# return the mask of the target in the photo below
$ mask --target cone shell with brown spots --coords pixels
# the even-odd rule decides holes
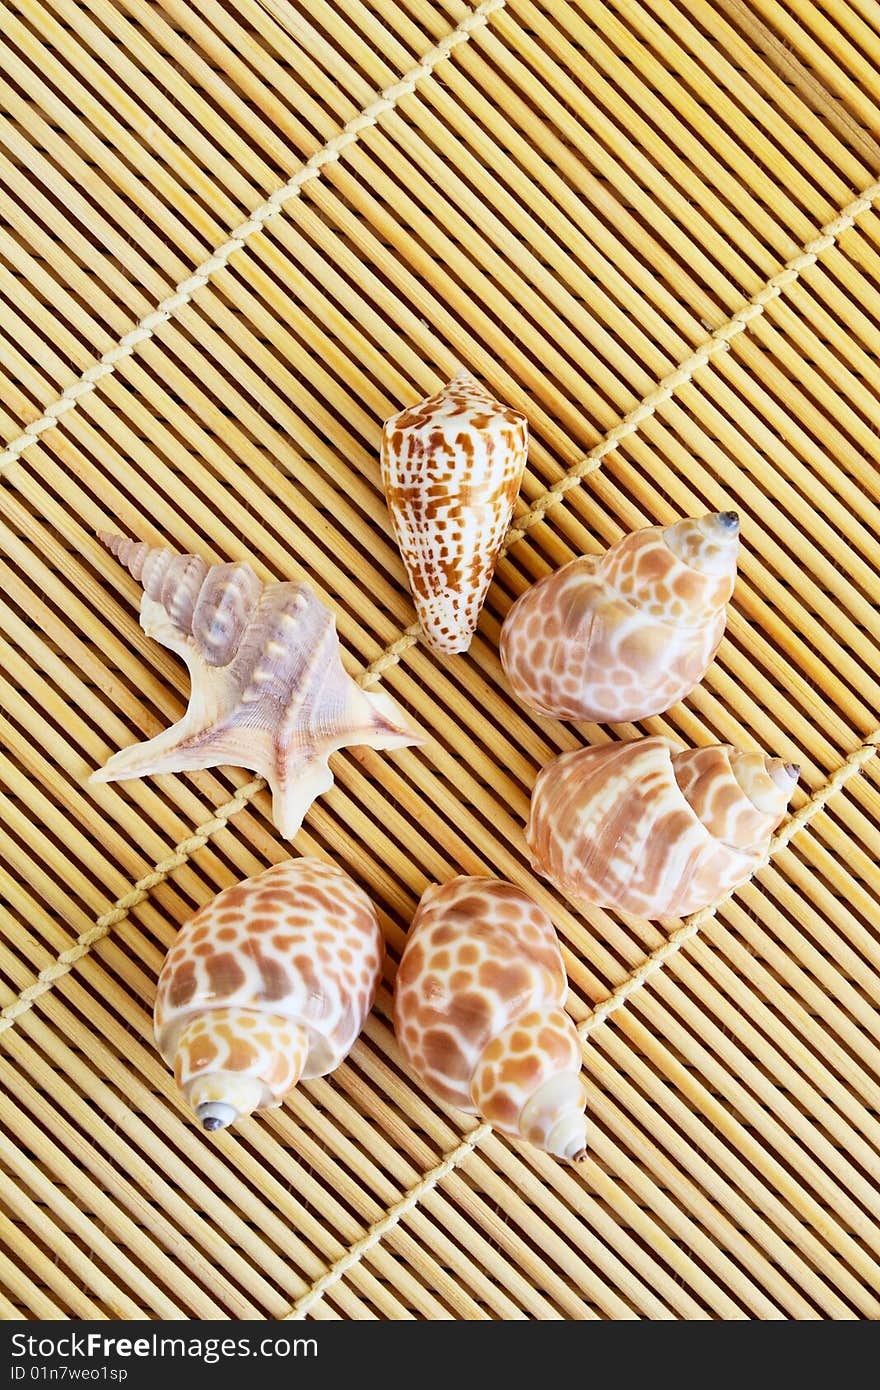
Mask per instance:
[[[559,944],[550,918],[531,898],[512,884],[491,878],[460,877],[424,892],[409,932],[395,983],[394,1026],[404,1056],[415,1073],[441,1099],[486,1120],[505,1133],[530,1142],[570,1162],[583,1157],[586,1143],[585,1090],[581,1075],[581,1043],[564,1006],[568,985]]]
[[[205,1129],[219,1129],[256,1109],[277,1105],[298,1080],[328,1074],[344,1060],[357,1038],[374,1001],[384,962],[384,940],[370,899],[342,870],[313,857],[280,862],[257,876],[226,889],[199,910],[181,930],[168,953],[160,975],[154,1015],[157,1047],[174,1070],[178,1085]]]
[[[502,629],[499,654],[515,695],[542,715],[596,722],[626,722],[659,714],[684,697],[702,680],[721,642],[726,622],[726,607],[734,588],[740,528],[736,512],[725,512],[642,529],[624,537],[599,557],[579,557],[527,589],[510,609]]]
[[[519,491],[527,455],[527,418],[493,398],[469,373],[462,371],[438,392],[384,422],[381,450],[382,478],[393,527],[407,572],[416,609],[427,644],[442,654],[462,653],[469,647]]]
[[[758,752],[740,752],[726,745],[687,750],[670,739],[653,737],[577,750],[559,756],[541,771],[534,789],[526,834],[534,868],[573,899],[646,917],[679,917],[709,905],[749,878],[767,854],[772,832],[782,819],[797,780],[799,768]]]

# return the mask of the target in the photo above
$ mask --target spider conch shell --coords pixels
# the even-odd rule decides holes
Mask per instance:
[[[709,905],[749,878],[768,852],[771,834],[782,819],[799,774],[799,767],[758,752],[740,752],[727,745],[688,750],[672,740],[658,736],[582,749],[560,755],[540,772],[534,789],[526,834],[534,868],[572,898],[644,917],[684,916]]]
[[[648,527],[623,537],[599,557],[579,557],[526,590],[511,608],[504,623],[500,643],[501,661],[516,696],[541,714],[595,722],[623,722],[643,719],[666,711],[699,683],[714,658],[726,625],[726,607],[734,588],[740,523],[736,512],[722,512],[661,526]]]
[[[154,1012],[156,1044],[203,1129],[219,1130],[257,1109],[277,1106],[298,1081],[328,1074],[344,1060],[358,1037],[376,996],[385,954],[384,940],[370,898],[341,870],[314,857],[285,861],[219,893],[182,927],[168,953],[160,974]]]
[[[559,944],[549,916],[520,889],[502,880],[464,876],[425,890],[411,925],[395,983],[394,1028],[404,1056],[415,1073],[441,1099],[490,1122],[498,1129],[572,1162],[583,1158],[586,1146],[585,1089],[581,1074],[582,1049],[574,1024],[563,1008],[569,987]]]
[[[140,620],[145,633],[182,657],[190,671],[191,693],[187,712],[179,722],[151,740],[119,752],[89,780],[102,782],[225,765],[240,765],[264,776],[273,794],[273,819],[282,837],[295,836],[311,803],[334,783],[327,757],[348,744],[386,750],[421,743],[387,694],[364,692],[343,668],[333,615],[304,582],[262,583],[247,562],[209,565],[202,558],[103,533],[100,539],[143,586]]]
[[[388,419],[383,426],[381,452],[382,478],[395,536],[407,571],[415,606],[427,644],[439,653],[454,654],[468,650],[519,492],[527,454],[527,420],[522,414],[496,400],[474,377],[462,370],[442,390]]]

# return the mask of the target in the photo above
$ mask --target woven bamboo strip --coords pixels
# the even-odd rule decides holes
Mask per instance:
[[[498,1141],[492,1141],[489,1147],[494,1148],[495,1152],[494,1157],[494,1162],[500,1162],[499,1155],[503,1152],[506,1156],[507,1152],[498,1143]],[[750,1289],[745,1297],[747,1297],[747,1302],[755,1300],[756,1295]],[[535,1193],[541,1191],[541,1184],[535,1184],[535,1186],[530,1193],[531,1197],[534,1197]],[[562,1177],[566,1176],[561,1168],[555,1171]],[[766,1304],[761,1304],[758,1300],[758,1307],[761,1308],[766,1309]],[[476,1176],[474,1166],[471,1164],[471,1172],[474,1172],[474,1176]],[[717,1258],[717,1250],[712,1258],[715,1262]],[[474,1155],[474,1162],[478,1163],[478,1156]],[[517,1162],[513,1155],[512,1156],[512,1161]],[[735,1288],[735,1277],[734,1275],[733,1285]],[[730,1269],[728,1269],[728,1273],[730,1273]]]
[[[469,1132],[463,1141],[413,1186],[399,1202],[390,1207],[383,1218],[372,1226],[364,1237],[350,1247],[346,1253],[326,1271],[296,1303],[286,1317],[298,1320],[306,1317],[329,1289],[335,1284],[377,1244],[381,1241],[397,1222],[417,1205],[419,1201],[465,1158],[489,1131],[489,1125],[480,1125]]]
[[[176,1268],[176,1261],[153,1261],[153,1244],[144,1238],[133,1222],[122,1216],[119,1209],[97,1185],[83,1180],[83,1169],[68,1159],[56,1145],[49,1142],[46,1135],[38,1130],[18,1108],[5,1099],[2,1103],[4,1122],[29,1149],[40,1154],[41,1165],[53,1172],[57,1185],[66,1188],[76,1186],[85,1191],[89,1208],[95,1212],[105,1232],[112,1233],[114,1244],[131,1250],[138,1262],[152,1269],[159,1282],[156,1288],[167,1288],[172,1281],[187,1295],[190,1306],[199,1309],[201,1315],[207,1317],[217,1316],[221,1309],[211,1301],[193,1298],[194,1285],[185,1272]],[[164,1317],[180,1317],[182,1312],[171,1303],[165,1303]],[[147,1306],[153,1306],[154,1291],[149,1299]],[[240,1316],[254,1315],[251,1308]]]
[[[638,1265],[646,1266],[645,1258],[637,1259],[635,1271],[625,1249],[616,1249],[616,1233],[600,1220],[593,1228],[592,1218],[595,1205],[587,1197],[582,1214],[590,1220],[593,1234],[588,1251],[580,1248],[577,1236],[576,1222],[566,1222],[566,1214],[560,1211],[535,1213],[538,1225],[533,1234],[540,1239],[545,1264],[543,1270],[534,1262],[537,1276],[558,1301],[561,1309],[569,1316],[582,1317],[585,1300],[594,1301],[618,1315],[625,1312],[626,1304],[637,1304],[659,1317],[669,1317],[669,1308],[649,1281],[642,1278]],[[522,1225],[520,1218],[531,1211],[524,1204],[524,1194],[508,1194],[506,1212],[508,1222]],[[339,1101],[334,1107],[335,1115],[345,1118],[345,1129],[357,1128],[348,1106]],[[597,1273],[603,1277],[606,1286],[621,1291],[609,1305],[607,1292],[597,1280]],[[549,1274],[553,1264],[558,1266],[564,1280]],[[581,1299],[572,1297],[571,1289],[582,1289]],[[336,1137],[336,1143],[341,1144],[341,1126]],[[495,1198],[500,1195],[496,1184]]]
[[[4,1064],[3,1077],[12,1094],[82,1167],[97,1170],[104,1191],[134,1213],[139,1223],[173,1254],[178,1252],[182,1229],[188,1238],[188,1270],[174,1274],[186,1297],[188,1306],[202,1317],[218,1317],[226,1307],[231,1315],[245,1318],[257,1316],[257,1306],[239,1294],[224,1273],[225,1243],[221,1234],[193,1214],[171,1185],[151,1173],[147,1179],[151,1201],[100,1154],[94,1141],[87,1141],[62,1113],[60,1104],[62,1088],[57,1074],[41,1063],[37,1053],[23,1043],[17,1043],[17,1060],[26,1065],[28,1077],[46,1078],[53,1097],[52,1104],[26,1083],[11,1066]],[[93,1115],[91,1128],[104,1132],[104,1146],[115,1146],[101,1117]],[[194,1279],[214,1293],[216,1300],[197,1289]],[[167,1212],[180,1224],[180,1229],[164,1216]],[[206,1247],[207,1256],[200,1254],[199,1245]],[[137,1161],[132,1154],[132,1172]],[[117,1138],[115,1148],[122,1148]]]
[[[339,158],[344,150],[414,90],[454,48],[485,24],[492,13],[504,4],[506,0],[481,0],[480,4],[441,42],[425,54],[420,63],[392,87],[386,90],[306,163],[296,175],[256,208],[247,220],[232,230],[225,242],[163,301],[120,340],[116,346],[91,367],[15,439],[0,454],[0,469],[17,459],[42,432],[57,425],[60,418],[84,395],[88,394],[127,357],[155,334],[156,330],[191,301],[249,240],[280,212],[289,199],[298,196],[308,181],[319,176],[323,167]]]
[[[651,29],[655,3],[635,5],[629,33],[596,8],[515,9],[362,141],[228,271],[68,417],[68,442],[35,447],[30,479],[13,465],[10,682],[4,730],[14,752],[5,843],[49,915],[13,885],[16,910],[38,933],[11,932],[2,968],[15,996],[176,843],[248,779],[212,774],[83,799],[76,783],[106,750],[180,712],[176,664],[132,633],[130,587],[83,539],[104,508],[123,521],[148,474],[157,531],[222,556],[236,527],[264,572],[287,573],[293,548],[340,612],[343,639],[363,669],[396,639],[408,613],[374,475],[375,420],[427,387],[461,354],[507,389],[535,396],[536,446],[524,492],[528,506],[598,441],[640,398],[712,333],[878,166],[870,140],[844,113],[810,123],[825,97],[794,57],[783,102],[771,69],[748,46],[726,80],[748,82],[733,105],[705,78],[695,32]],[[868,215],[811,269],[694,385],[688,382],[607,457],[605,467],[503,562],[471,660],[441,673],[415,644],[385,668],[386,680],[445,745],[425,755],[345,760],[300,845],[352,864],[393,915],[382,923],[394,951],[426,879],[462,869],[505,872],[543,896],[571,948],[572,1010],[582,1019],[663,943],[655,928],[592,914],[585,925],[522,872],[520,824],[535,766],[579,737],[511,711],[493,648],[508,601],[534,576],[636,523],[734,499],[755,514],[756,558],[747,552],[727,644],[704,689],[650,731],[787,745],[804,764],[808,800],[876,724],[877,692],[865,674],[868,571],[838,568],[828,528],[814,554],[802,491],[871,564],[868,454],[876,456],[869,380],[875,227]],[[873,905],[877,775],[868,764],[752,886],[594,1037],[594,1140],[619,1232],[636,1219],[647,1251],[623,1256],[679,1317],[695,1313],[658,1267],[677,1272],[702,1309],[762,1316],[871,1315],[872,1267],[844,1237],[843,1222],[875,1245],[867,1186],[877,1155]],[[233,223],[286,178],[285,141],[305,160],[463,15],[423,3],[371,12],[356,2],[316,7],[286,47],[255,1],[237,6],[227,38],[217,4],[166,7],[187,43],[150,6],[61,5],[53,52],[14,29],[31,100],[17,106],[12,158],[27,158],[27,139],[59,161],[80,143],[86,226],[108,207],[90,275],[63,248],[76,230],[45,201],[38,263],[17,245],[0,291],[13,306],[9,437],[147,312],[138,284],[156,301],[185,273]],[[621,1314],[662,1315],[657,1302],[606,1253],[591,1283],[566,1254],[582,1244],[582,1184],[489,1136],[469,1160],[466,1185],[452,1171],[385,1234],[410,1271],[378,1291],[381,1239],[315,1302],[313,1316],[370,1315],[350,1281],[389,1316],[430,1315],[429,1266],[407,1231],[432,1248],[428,1211],[460,1242],[442,1298],[460,1316],[474,1313],[467,1289],[505,1316],[503,1264],[480,1252],[488,1283],[468,1279],[468,1222],[541,1280],[523,1246],[474,1201],[473,1182],[507,1209],[508,1184],[530,1201],[511,1216],[527,1242],[557,1230],[555,1308]],[[457,1144],[452,1131],[384,1059],[394,1047],[379,1020],[336,1085],[303,1092],[267,1129],[291,1144],[305,1124],[321,1252],[298,1285],[273,1266],[287,1308]],[[91,996],[106,997],[116,1021],[148,994],[172,925],[217,887],[279,855],[263,792],[159,885],[40,1002],[55,1025],[61,1001],[75,996],[74,1033],[101,1031]],[[595,83],[591,108],[567,79],[585,36],[590,59],[611,75],[620,44],[630,46],[631,93],[653,87],[653,114],[681,105],[643,196],[622,103],[588,187],[613,233],[578,199],[582,149],[606,116],[611,90]],[[93,63],[124,8],[118,92],[152,112],[161,165],[108,114],[112,83]],[[491,364],[504,338],[476,310],[512,259],[528,269],[514,285],[514,375]],[[710,134],[714,158],[703,184],[688,183],[690,226],[672,227],[690,127]],[[83,96],[100,140],[34,75],[37,55],[56,83],[74,62],[100,97]],[[270,506],[269,527],[240,511],[225,533],[206,507],[214,480],[232,478],[238,495]],[[88,874],[44,835],[23,855],[30,817],[63,836],[70,815],[89,825]],[[85,595],[77,665],[101,686],[101,699],[64,661],[65,613],[76,592]],[[788,143],[803,172],[766,177],[767,144],[798,125],[805,143]],[[582,118],[524,114],[542,74]],[[246,1164],[245,1184],[280,1207],[293,1223],[300,1210],[272,1186],[265,1163]],[[436,315],[457,240],[475,265]],[[750,182],[754,191],[716,231],[718,192]],[[407,190],[402,226],[384,214],[369,190]],[[46,556],[44,602],[22,588],[37,544]],[[761,496],[762,457],[784,435],[780,478]],[[485,157],[488,218],[464,195]],[[714,1284],[656,1236],[664,1229],[700,1257]],[[371,1126],[400,1135],[410,1167],[387,1144],[370,1153]],[[654,246],[609,189],[653,216]],[[358,1214],[346,1222],[324,1195],[342,1183]],[[123,874],[94,853],[101,834],[115,835]],[[340,463],[352,459],[340,521],[331,527]],[[705,18],[738,34],[743,15],[727,4]],[[302,82],[288,76],[300,34],[309,34]],[[769,95],[740,121],[736,104],[757,85]],[[199,458],[186,475],[173,457],[175,435]],[[7,163],[0,174],[24,198],[37,191]],[[151,58],[179,112],[141,74]],[[439,204],[420,172],[420,161],[453,195]],[[6,1036],[11,1045],[41,1021],[31,1009]],[[508,197],[518,185],[552,236]],[[270,1171],[302,1181],[271,1146]],[[164,1084],[156,1059],[138,1052],[136,1065]],[[293,451],[260,412],[269,409],[296,443]],[[210,172],[193,197],[183,186],[200,165]],[[345,579],[360,566],[374,604]],[[96,653],[108,642],[118,661],[111,677]],[[550,1310],[511,1282],[515,1304]],[[821,177],[806,165],[808,148],[825,158]],[[822,375],[840,376],[839,411]],[[686,88],[701,94],[706,115],[687,105]],[[44,164],[53,200],[65,183]],[[128,1068],[101,1054],[121,1085]],[[70,699],[80,722],[62,733]],[[251,123],[239,94],[266,116]],[[232,401],[232,421],[210,397]],[[799,1176],[781,1183],[778,1160]]]
[[[385,1104],[385,1097],[398,1099],[399,1080],[382,1059],[382,1055],[370,1051],[360,1055],[359,1064],[375,1082],[378,1088],[378,1095],[373,1095],[362,1087],[357,1088],[355,1095],[358,1104],[367,1104],[370,1108],[370,1114],[385,1125],[389,1117],[389,1106]],[[406,1087],[406,1109],[416,1108],[418,1122],[433,1133],[437,1126],[437,1118],[412,1087]],[[371,1037],[382,1046],[389,1034],[385,1026],[374,1022],[367,1027]],[[482,1164],[478,1155],[474,1155],[474,1163],[470,1166],[475,1179],[482,1181],[485,1174],[491,1184],[491,1171]],[[528,1194],[528,1199],[552,1211],[541,1189],[541,1183]],[[471,1187],[460,1187],[453,1176],[448,1185],[450,1195],[462,1194],[466,1198],[471,1198]],[[675,1301],[669,1285],[664,1283],[662,1273],[658,1272],[658,1290]],[[720,1299],[720,1304],[727,1312],[733,1306],[718,1289],[711,1297]],[[580,1211],[582,1189],[578,1183],[574,1212]],[[619,1251],[628,1258],[632,1258],[625,1240]],[[442,1127],[436,1132],[439,1139],[445,1134],[448,1142],[448,1132]],[[520,1170],[519,1159],[512,1155],[513,1169]],[[502,1239],[507,1225],[501,1225],[497,1236]],[[503,1187],[495,1180],[497,1193],[503,1193]],[[426,1199],[430,1204],[439,1198],[435,1195]],[[669,1258],[669,1251],[663,1249],[663,1258]],[[619,1195],[612,1185],[615,1200],[619,1200]],[[671,1219],[676,1223],[676,1213],[672,1212]],[[602,1219],[599,1215],[599,1229],[602,1229]],[[699,1237],[696,1233],[694,1237],[699,1244]]]
[[[363,1049],[357,1059],[357,1069],[347,1066],[337,1079],[339,1084],[320,1086],[317,1101],[332,1113],[340,1132],[349,1132],[374,1152],[379,1146],[389,1162],[393,1162],[393,1150],[380,1136],[386,1132],[394,1134],[396,1129],[392,1108],[382,1099],[387,1090],[378,1079],[382,1069],[374,1051]],[[662,1316],[664,1306],[693,1313],[695,1306],[686,1296],[682,1304],[681,1291],[656,1260],[616,1227],[589,1194],[585,1193],[581,1212],[600,1241],[647,1283],[653,1292],[646,1295]],[[557,1210],[552,1216],[552,1224],[578,1248],[578,1222]],[[559,1306],[571,1316],[582,1317],[582,1304],[563,1295]],[[388,1030],[371,1027],[370,1036],[377,1044],[388,1037]],[[412,1209],[407,1223],[416,1232],[420,1223],[419,1211]],[[613,1261],[605,1267],[616,1273],[625,1282],[628,1276]],[[377,1092],[365,1084],[361,1076],[362,1070],[379,1085]],[[419,1154],[410,1140],[413,1161],[417,1156],[423,1164],[426,1150],[421,1146]],[[536,1300],[533,1292],[524,1302],[530,1311]],[[639,1286],[630,1281],[630,1298]],[[433,1209],[435,1203],[429,1200],[424,1204]],[[385,1013],[386,1001],[382,999],[380,1006]],[[644,1283],[639,1297],[646,1297]],[[523,1293],[516,1289],[517,1298],[523,1298]],[[552,1292],[559,1299],[558,1286]]]
[[[175,1303],[139,1271],[93,1222],[81,1214],[75,1205],[4,1135],[0,1135],[0,1154],[7,1169],[29,1187],[36,1197],[63,1220],[67,1227],[85,1240],[87,1249],[104,1261],[127,1282],[131,1282],[146,1305],[162,1309],[162,1316],[173,1318],[180,1316]],[[115,1317],[129,1318],[142,1316],[143,1308],[101,1272],[95,1264],[57,1227],[52,1242],[58,1254],[81,1282],[88,1282],[108,1304]],[[40,1207],[24,1192],[10,1185],[6,1197],[7,1203],[39,1232],[44,1220]]]
[[[295,1304],[288,1317],[303,1318],[327,1291],[404,1217],[414,1208],[424,1195],[445,1178],[491,1131],[491,1126],[482,1124],[469,1131],[464,1140],[421,1178],[399,1202],[390,1207],[380,1222],[374,1224]],[[589,1016],[579,1024],[578,1030],[584,1040],[617,1009],[625,1005],[635,992],[714,916],[720,906],[734,895],[732,891],[725,898],[688,918],[620,984],[609,998],[594,1008]],[[858,773],[876,753],[880,735],[880,729],[845,761],[826,785],[777,833],[765,858],[763,868],[769,864],[774,853],[785,846],[850,778]]]
[[[38,1269],[42,1263],[51,1264],[39,1249],[23,1236],[21,1230],[4,1216],[2,1222],[3,1231],[8,1235],[10,1248],[17,1248],[26,1259],[15,1263],[0,1250],[0,1267],[5,1287],[19,1300],[22,1307],[38,1318],[63,1320],[67,1316],[62,1303],[56,1303],[47,1295],[46,1288],[60,1287],[62,1299],[68,1292],[68,1286],[73,1282],[63,1278],[59,1279],[56,1273],[52,1282],[46,1277],[44,1288],[36,1285],[21,1266],[26,1263],[27,1269]],[[102,1316],[100,1310],[89,1300],[81,1300],[78,1290],[73,1286],[73,1297],[67,1299],[67,1306],[94,1308],[94,1312],[88,1314],[97,1318]],[[14,1316],[22,1316],[18,1311]]]

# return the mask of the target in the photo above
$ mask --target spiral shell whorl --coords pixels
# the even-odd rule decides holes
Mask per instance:
[[[682,521],[667,527],[648,527],[624,537],[599,557],[580,557],[527,589],[510,609],[502,629],[500,648],[502,664],[516,696],[543,715],[602,722],[621,722],[646,718],[668,709],[691,690],[705,674],[721,641],[726,621],[726,606],[734,587],[739,525],[734,513],[721,513]]]
[[[425,891],[411,927],[395,984],[394,1025],[406,1061],[436,1095],[471,1113],[478,1113],[509,1135],[527,1139],[571,1161],[585,1148],[584,1091],[580,1080],[581,1050],[576,1031],[563,1008],[568,986],[559,945],[550,919],[524,892],[501,880],[461,877]]]
[[[201,557],[187,553],[181,554],[164,547],[155,547],[129,538],[101,533],[99,537],[107,548],[142,586],[145,594],[164,609],[175,628],[184,636],[192,634],[194,610],[211,567]]]
[[[161,606],[182,636],[192,636],[205,662],[210,666],[226,666],[236,654],[265,587],[248,563],[244,562],[209,565],[200,557],[190,553],[181,554],[164,547],[155,547],[124,537],[101,534],[103,543],[142,585],[146,595]]]
[[[573,899],[646,917],[682,917],[707,906],[747,879],[759,865],[769,845],[769,836],[782,817],[796,778],[786,764],[760,755],[740,754],[726,746],[686,751],[669,739],[655,737],[577,750],[558,757],[541,771],[535,785],[526,835],[534,868]],[[737,767],[747,784],[746,790],[737,779]]]
[[[758,752],[740,752],[726,745],[681,751],[672,757],[677,785],[703,825],[716,840],[732,846],[745,847],[764,842],[782,818],[797,780],[797,769],[779,759],[771,759]]]
[[[176,1084],[206,1130],[217,1130],[257,1109],[278,1105],[300,1078],[309,1054],[309,1032],[296,1022],[254,1009],[216,1008],[197,1015],[185,1027],[178,1040],[173,1062]]]

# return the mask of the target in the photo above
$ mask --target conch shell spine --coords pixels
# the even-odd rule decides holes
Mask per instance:
[[[333,615],[303,582],[263,583],[246,562],[208,565],[202,558],[103,533],[100,539],[144,586],[140,621],[145,632],[182,657],[191,672],[191,694],[186,714],[178,723],[147,742],[121,751],[91,777],[91,781],[110,781],[229,764],[248,768],[264,776],[273,794],[273,818],[281,836],[294,837],[312,801],[334,783],[327,759],[337,749],[355,743],[386,750],[421,743],[421,737],[407,727],[402,713],[387,694],[363,691],[343,668]]]
[[[382,479],[394,531],[408,575],[412,594],[426,643],[440,654],[461,653],[469,647],[511,517],[526,463],[528,430],[525,416],[498,401],[470,374],[462,370],[440,391],[385,421],[381,449]]]

